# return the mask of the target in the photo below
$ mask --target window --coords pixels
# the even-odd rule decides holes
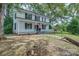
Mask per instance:
[[[44,18],[44,22],[46,22],[46,18]]]
[[[35,16],[35,20],[38,21],[40,21],[40,16]]]
[[[32,14],[28,14],[27,17],[29,20],[32,20]]]
[[[42,23],[42,29],[46,29],[46,25],[43,25]]]
[[[25,19],[33,20],[32,19],[32,14],[25,13]]]
[[[46,22],[46,18],[44,17],[42,17],[42,21],[45,22]]]
[[[25,29],[32,29],[32,24],[25,23]]]
[[[16,22],[14,25],[14,29],[16,30]]]
[[[43,22],[43,18],[42,16],[42,20]]]

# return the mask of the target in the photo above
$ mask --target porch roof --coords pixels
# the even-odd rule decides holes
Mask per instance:
[[[52,23],[46,22],[38,21],[25,19],[23,18],[17,17],[18,22],[19,21],[28,22],[37,23],[46,24],[50,24]]]

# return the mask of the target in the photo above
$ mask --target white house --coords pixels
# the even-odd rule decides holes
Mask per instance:
[[[25,34],[38,33],[45,33],[52,32],[53,31],[51,27],[52,24],[51,23],[48,17],[35,13],[34,12],[22,9],[19,9],[14,11],[13,22],[13,32],[19,34]]]

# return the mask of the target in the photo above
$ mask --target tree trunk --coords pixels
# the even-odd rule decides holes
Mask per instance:
[[[0,41],[4,36],[4,25],[3,27],[4,23],[3,25],[4,21],[5,12],[5,8],[6,4],[0,4],[1,5],[0,8],[1,9],[0,14]]]

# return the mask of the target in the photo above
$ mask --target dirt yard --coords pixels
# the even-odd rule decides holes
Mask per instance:
[[[76,56],[74,55],[79,56],[79,47],[74,45],[67,41],[63,40],[60,39],[63,38],[52,34],[38,34],[40,35],[36,34],[38,35],[23,35],[17,36],[11,35],[5,36],[8,38],[5,40],[1,40],[0,43],[0,55],[3,56],[27,56],[25,55],[30,56],[30,55],[33,56],[47,56],[45,55],[54,56]]]

